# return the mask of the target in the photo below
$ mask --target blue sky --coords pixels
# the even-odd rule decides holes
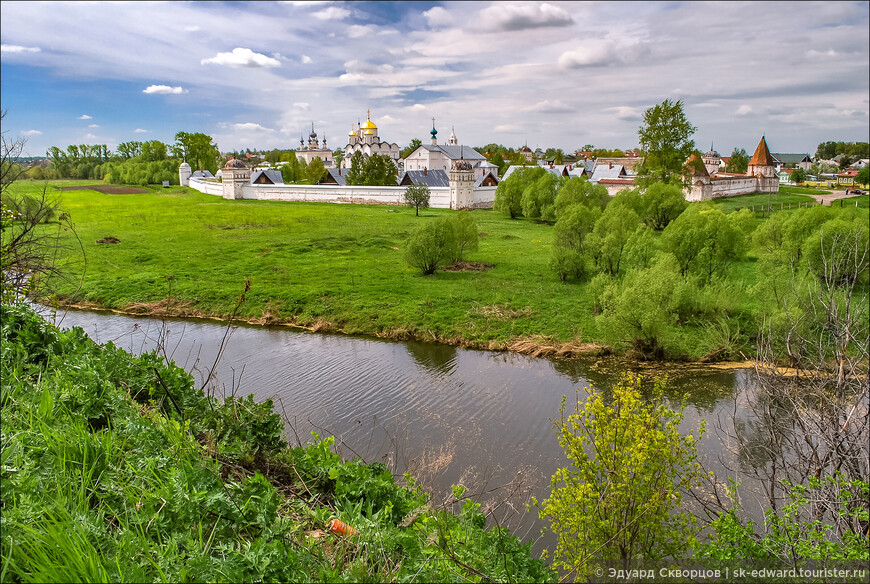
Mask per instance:
[[[497,141],[508,146],[559,147],[570,152],[586,144],[611,148],[635,147],[642,112],[665,99],[682,99],[688,118],[698,129],[694,137],[702,151],[712,145],[725,156],[736,146],[752,151],[763,133],[774,152],[812,152],[824,140],[870,141],[870,6],[867,2],[752,2],[748,3],[654,2],[95,2],[46,3],[4,1],[0,5],[0,101],[7,112],[2,131],[27,138],[27,155],[40,156],[52,145],[106,144],[113,148],[123,141],[157,139],[171,143],[177,130],[211,134],[223,151],[241,148],[295,148],[312,123],[333,149],[344,145],[351,126],[370,112],[384,140],[405,146],[413,138],[427,140],[432,117],[445,140],[453,126],[461,142],[475,146]]]

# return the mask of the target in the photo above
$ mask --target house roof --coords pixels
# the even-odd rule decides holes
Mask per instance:
[[[488,177],[492,177],[496,184],[498,184],[499,180],[495,172],[488,171],[474,183],[474,187],[480,187],[483,183]]]
[[[279,170],[269,169],[255,169],[251,175],[251,184],[255,184],[260,177],[264,175],[272,184],[283,184],[283,176]]]
[[[771,153],[771,156],[777,161],[783,164],[791,163],[812,162],[811,157],[807,154],[776,153]]]
[[[418,185],[426,185],[430,187],[445,187],[449,186],[449,176],[447,172],[443,170],[407,170],[399,178],[398,185],[405,185],[411,184]]]
[[[447,156],[450,160],[456,160],[463,159],[473,161],[482,160],[486,160],[484,156],[469,146],[461,145],[451,145],[425,144],[420,146],[431,152],[440,152]]]
[[[758,145],[754,154],[748,164],[750,166],[775,166],[775,163],[770,153],[766,141],[766,139],[763,135]]]
[[[643,163],[644,157],[612,157],[608,158],[599,158],[593,162],[595,166],[611,164],[623,166],[627,172],[633,172],[636,167]]]
[[[346,185],[346,176],[342,175],[341,172],[342,169],[338,168],[327,168],[328,174],[332,180],[328,179],[324,176],[324,179],[329,181],[330,183],[334,182],[340,186]],[[321,183],[325,182],[322,178]]]
[[[597,165],[590,179],[593,182],[598,182],[604,179],[615,179],[622,176],[626,176],[625,166],[617,164],[613,164],[611,165]]]
[[[191,175],[192,178],[214,178],[214,175],[210,171],[206,170],[195,170]]]

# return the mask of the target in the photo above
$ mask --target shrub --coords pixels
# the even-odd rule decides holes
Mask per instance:
[[[425,224],[416,229],[410,236],[406,245],[404,256],[407,263],[413,267],[420,269],[423,275],[432,275],[438,268],[450,264],[456,255],[457,243],[453,225],[449,217],[443,217]]]
[[[469,211],[461,211],[451,217],[451,221],[454,232],[456,244],[455,248],[454,261],[464,261],[465,253],[477,251],[479,244],[479,230],[478,225]]]

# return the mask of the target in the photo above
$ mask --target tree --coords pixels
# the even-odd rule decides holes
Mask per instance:
[[[688,204],[683,193],[682,188],[676,185],[670,185],[656,182],[648,186],[641,199],[642,205],[641,218],[648,226],[657,231],[661,231],[666,228],[669,223],[675,219],[687,208]]]
[[[798,167],[793,170],[791,174],[791,180],[796,184],[800,184],[806,181],[808,177],[808,173],[802,168]]]
[[[137,141],[121,142],[117,148],[117,152],[122,158],[126,160],[140,155],[142,146],[142,142]]]
[[[601,215],[601,211],[598,206],[588,207],[582,204],[576,203],[567,207],[561,214],[554,228],[554,241],[553,250],[550,262],[550,267],[559,277],[561,281],[566,281],[569,275],[579,279],[583,274],[585,245],[588,236],[593,230],[596,222]]]
[[[442,217],[432,221],[428,222],[420,226],[410,235],[405,248],[404,255],[406,262],[413,267],[420,269],[423,275],[431,275],[439,268],[451,263],[456,254],[456,240],[453,225],[448,217]]]
[[[692,273],[699,275],[704,281],[709,282],[714,276],[724,274],[727,268],[745,253],[747,245],[746,236],[741,227],[742,217],[735,213],[726,216],[718,207],[700,204],[691,206],[665,228],[662,235],[662,241],[664,249],[673,253],[678,262],[681,274],[685,277]]]
[[[160,141],[156,140],[150,140],[140,144],[140,153],[139,157],[141,162],[152,162],[164,160],[167,158],[167,145]]]
[[[479,228],[470,211],[462,210],[451,217],[456,243],[454,261],[463,261],[466,253],[477,251],[479,244]]]
[[[860,170],[855,177],[855,182],[866,187],[870,184],[870,167],[866,166]]]
[[[626,206],[610,204],[604,211],[595,224],[592,235],[588,241],[593,256],[599,268],[612,276],[617,276],[620,271],[621,262],[624,250],[629,239],[636,230],[639,223],[639,217],[633,210]]]
[[[175,136],[176,141],[173,147],[173,151],[175,156],[185,161],[195,169],[204,170],[208,170],[213,173],[217,172],[218,161],[220,154],[217,145],[213,143],[212,137],[202,133],[196,133],[178,132]]]
[[[561,177],[558,177],[546,171],[543,175],[527,185],[522,194],[521,203],[523,215],[530,218],[539,218],[545,221],[555,221],[555,210],[554,203],[557,191],[562,181]]]
[[[592,183],[585,177],[572,177],[562,182],[555,199],[555,212],[557,219],[565,209],[575,204],[581,204],[591,208],[605,209],[611,198],[605,186]]]
[[[667,99],[661,103],[647,110],[643,116],[643,124],[638,131],[641,148],[644,152],[645,159],[639,170],[639,178],[646,180],[668,183],[680,177],[686,160],[696,147],[691,137],[697,129],[688,120],[683,110],[683,102],[679,100],[675,102]]]
[[[379,186],[396,184],[396,167],[391,158],[384,155],[375,154],[367,156],[358,151],[353,156],[351,160],[351,166],[346,176],[347,185],[358,185]]]
[[[418,185],[412,185],[407,186],[403,194],[403,199],[406,205],[415,208],[415,215],[419,217],[419,208],[428,208],[430,199],[430,190],[429,186],[424,184]]]
[[[350,167],[346,175],[346,185],[361,185],[365,184],[364,175],[364,156],[359,150],[352,155]]]
[[[413,138],[408,147],[401,151],[400,155],[403,159],[406,158],[415,151],[422,145],[422,141],[417,138]]]
[[[318,184],[327,172],[322,161],[319,157],[314,157],[307,166],[304,172],[305,178],[308,184]]]
[[[593,387],[587,387],[588,396],[584,403],[579,396],[574,411],[568,414],[564,395],[556,427],[560,444],[565,450],[571,466],[557,470],[551,480],[552,493],[539,507],[540,518],[550,520],[557,539],[555,559],[557,565],[577,573],[574,580],[583,581],[593,576],[593,559],[616,562],[625,569],[633,559],[654,560],[674,556],[681,557],[698,532],[692,513],[680,509],[683,493],[699,482],[700,467],[696,460],[696,443],[705,430],[702,422],[697,434],[682,435],[679,429],[685,404],[674,411],[663,400],[664,383],[657,379],[649,398],[642,398],[642,377],[626,373],[607,396]]]
[[[747,172],[748,168],[749,157],[745,149],[741,148],[734,148],[726,165],[726,173],[744,174]]]
[[[64,231],[75,233],[68,213],[58,213],[59,200],[48,197],[48,185],[44,186],[39,196],[19,195],[14,193],[13,185],[23,174],[20,168],[12,162],[19,157],[26,143],[24,138],[9,140],[5,130],[0,133],[0,215],[0,302],[7,303],[16,302],[30,296],[39,297],[51,278],[63,275],[63,265],[58,261],[58,257],[73,257],[72,250],[64,242]],[[5,109],[0,115],[0,123],[6,117]]]
[[[507,179],[500,182],[496,190],[495,199],[493,208],[497,211],[509,215],[512,219],[523,214],[523,207],[522,203],[524,191],[530,184],[548,172],[542,168],[535,166],[536,167],[523,168],[518,170],[509,176]]]

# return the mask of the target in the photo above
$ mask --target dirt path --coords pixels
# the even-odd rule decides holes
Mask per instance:
[[[833,191],[829,194],[823,195],[807,195],[814,198],[818,202],[822,204],[827,206],[831,206],[832,202],[840,199],[849,198],[856,195],[850,194],[846,194],[844,189],[840,191]]]

